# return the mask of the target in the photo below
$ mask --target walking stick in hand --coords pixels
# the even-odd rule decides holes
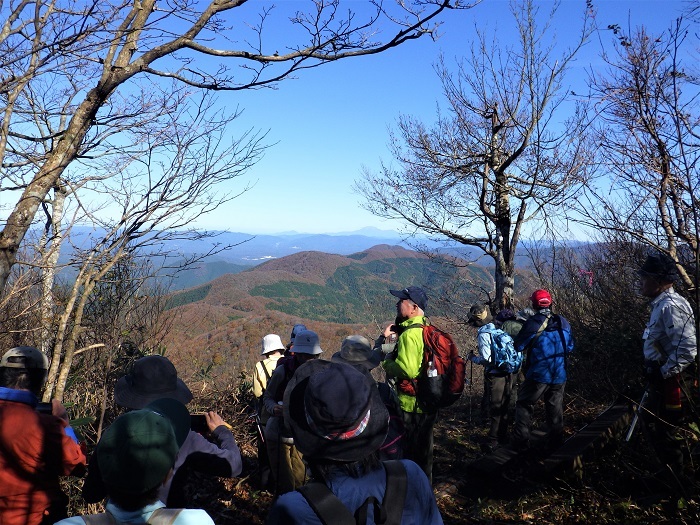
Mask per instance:
[[[644,392],[642,397],[639,402],[633,419],[626,435],[625,441],[629,442],[633,434],[639,418],[640,414],[643,409],[649,394],[650,387],[648,385]]]

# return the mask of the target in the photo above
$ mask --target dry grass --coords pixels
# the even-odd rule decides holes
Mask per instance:
[[[528,523],[546,524],[693,523],[700,521],[700,498],[696,487],[688,487],[685,498],[660,478],[652,475],[656,469],[653,456],[641,432],[636,433],[630,444],[618,443],[585,464],[581,472],[552,475],[544,471],[541,457],[536,455],[514,461],[506,467],[501,476],[488,479],[470,469],[470,463],[481,456],[478,441],[486,435],[486,425],[479,420],[480,386],[476,372],[470,398],[468,389],[460,403],[443,411],[436,426],[435,441],[434,491],[446,525],[471,523],[488,524],[507,523],[511,524]],[[216,479],[197,474],[190,480],[189,493],[194,506],[208,511],[218,525],[251,525],[263,523],[273,497],[255,485],[256,452],[252,422],[249,417],[247,407],[250,400],[247,385],[236,378],[218,379],[193,377],[188,383],[196,394],[195,408],[214,408],[232,425],[244,458],[244,473],[237,479]],[[565,421],[567,434],[571,434],[591,421],[606,408],[571,392],[566,398]],[[72,512],[96,511],[98,507],[86,508],[79,495],[80,480],[74,480],[66,485],[70,491]]]

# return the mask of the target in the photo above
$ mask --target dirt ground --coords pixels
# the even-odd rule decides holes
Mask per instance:
[[[473,385],[459,403],[442,411],[435,429],[434,490],[445,524],[528,524],[697,523],[700,518],[700,494],[696,485],[689,485],[679,490],[654,473],[658,468],[652,460],[653,456],[641,432],[636,432],[630,443],[614,442],[594,459],[585,462],[577,473],[570,472],[550,473],[543,468],[544,455],[537,452],[510,462],[500,476],[485,476],[474,471],[469,464],[482,456],[479,444],[486,435],[486,423],[480,416],[479,406],[481,385]],[[255,488],[255,452],[252,430],[239,438],[246,465],[242,478],[230,480],[192,479],[192,498],[212,515],[218,525],[249,525],[263,523],[272,501],[272,494]],[[570,435],[594,419],[605,408],[568,394],[565,410],[566,434]],[[534,417],[542,418],[541,405]]]

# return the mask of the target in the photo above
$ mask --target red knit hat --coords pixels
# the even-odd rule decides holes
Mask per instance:
[[[534,308],[546,308],[552,305],[552,298],[550,294],[547,290],[539,289],[534,291],[530,298],[530,299]]]

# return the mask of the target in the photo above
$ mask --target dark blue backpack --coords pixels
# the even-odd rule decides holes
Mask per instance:
[[[491,324],[481,327],[479,331],[489,333],[491,337],[491,367],[505,373],[516,373],[520,370],[523,359],[522,353],[516,351],[513,338],[507,333],[500,329],[496,328]]]

